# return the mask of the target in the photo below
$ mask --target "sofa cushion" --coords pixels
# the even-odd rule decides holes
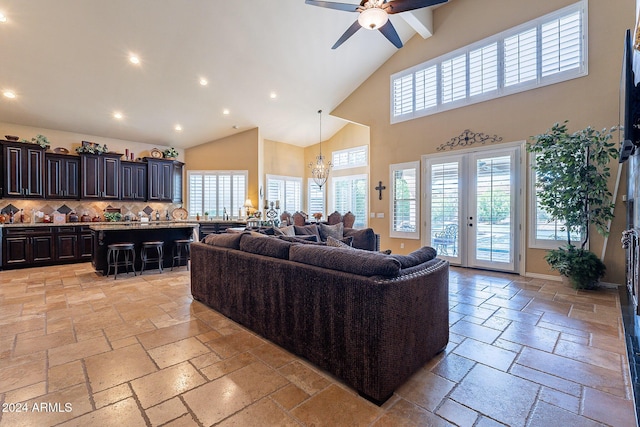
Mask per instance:
[[[343,232],[344,228],[342,222],[332,225],[320,223],[318,228],[321,240],[326,241],[329,236],[335,239],[339,240],[343,238]]]
[[[274,226],[274,231],[276,236],[282,236],[280,235],[289,236],[295,236],[295,229],[293,225],[289,226],[279,228],[275,227]]]
[[[203,242],[210,245],[214,246],[230,248],[235,249],[239,249],[240,242],[242,237],[242,233],[224,233],[220,234],[210,234],[206,236]]]
[[[339,247],[352,248],[352,245],[353,237],[350,236],[346,238],[340,239],[333,238],[332,236],[328,236],[326,242],[327,246]]]
[[[407,255],[393,254],[388,256],[397,259],[400,263],[402,269],[412,267],[418,265],[435,258],[438,252],[433,248],[428,246],[424,246],[411,253]]]
[[[298,262],[309,265],[365,276],[376,276],[393,277],[397,276],[400,270],[400,265],[399,261],[381,253],[363,250],[356,250],[348,248],[339,248],[327,246],[309,245],[293,245],[289,251],[289,260]]]
[[[296,236],[301,235],[313,235],[317,236],[319,242],[321,240],[317,225],[315,224],[310,224],[312,225],[298,226],[294,226],[295,234]]]
[[[293,244],[276,238],[268,237],[260,237],[247,234],[243,234],[240,243],[239,249],[246,252],[282,259],[289,259],[289,249]]]

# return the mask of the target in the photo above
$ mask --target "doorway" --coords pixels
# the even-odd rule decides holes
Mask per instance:
[[[436,248],[440,257],[447,259],[454,265],[518,273],[520,256],[522,198],[521,177],[521,145],[510,144],[504,148],[469,150],[453,155],[424,156],[425,208],[425,244]]]

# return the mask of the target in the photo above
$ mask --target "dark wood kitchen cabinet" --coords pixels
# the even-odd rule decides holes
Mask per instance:
[[[167,159],[159,159],[147,157],[146,160],[148,167],[147,171],[148,175],[147,179],[148,185],[148,189],[147,200],[152,201],[165,201],[179,203],[182,201],[182,171],[183,163]]]
[[[46,164],[46,175],[45,194],[46,198],[71,199],[79,199],[80,195],[80,185],[79,181],[80,173],[80,159],[78,156],[59,154],[51,154],[47,153],[45,156]]]
[[[134,200],[145,201],[147,198],[147,164],[142,162],[137,162],[121,161],[121,187],[120,198],[123,200]]]
[[[2,143],[2,194],[4,197],[25,198],[44,198],[44,155],[45,149],[35,144],[12,142],[6,141]]]
[[[120,166],[122,154],[114,153],[105,153],[100,155],[92,154],[80,154],[81,172],[81,199],[119,199],[120,195]]]
[[[8,227],[4,229],[2,242],[3,250],[3,268],[36,266],[51,263],[55,257],[53,231],[51,227],[22,227],[10,228]]]

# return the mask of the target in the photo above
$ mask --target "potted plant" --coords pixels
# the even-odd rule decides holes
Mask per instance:
[[[50,145],[50,143],[47,137],[41,134],[39,134],[35,137],[31,138],[31,143],[37,144],[38,145],[42,148],[47,149],[49,149]]]
[[[575,289],[594,289],[604,275],[606,268],[603,262],[594,254],[587,249],[590,227],[594,226],[597,232],[604,236],[608,236],[608,223],[613,217],[614,206],[611,193],[608,188],[608,180],[610,176],[609,162],[618,157],[618,150],[611,140],[617,128],[598,130],[588,127],[573,133],[568,133],[566,121],[562,124],[556,123],[545,133],[531,138],[533,142],[528,144],[527,150],[535,156],[539,206],[548,214],[551,220],[557,220],[564,223],[564,230],[567,234],[567,245],[558,249],[550,250],[545,258],[550,267],[569,279]],[[583,237],[578,247],[572,243],[571,236],[577,234]]]
[[[177,158],[179,153],[178,152],[175,148],[171,147],[163,151],[163,154],[165,158],[169,158],[173,159]]]

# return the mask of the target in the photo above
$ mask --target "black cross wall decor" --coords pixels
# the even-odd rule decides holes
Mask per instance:
[[[387,187],[382,185],[382,181],[379,181],[379,183],[377,187],[375,187],[375,191],[376,189],[379,193],[379,200],[382,200],[382,191],[386,189],[386,188]]]

